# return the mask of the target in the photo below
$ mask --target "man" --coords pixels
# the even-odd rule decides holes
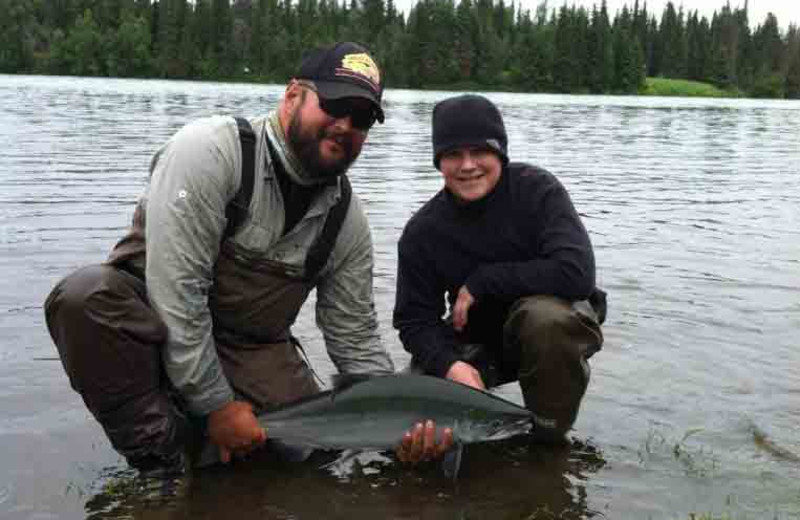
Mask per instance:
[[[526,406],[541,419],[537,435],[544,440],[562,440],[573,424],[589,380],[588,358],[600,349],[603,340],[599,325],[605,316],[605,295],[595,288],[595,264],[590,239],[564,187],[547,171],[522,163],[508,163],[506,130],[498,108],[487,99],[477,95],[462,95],[439,102],[433,110],[433,139],[434,165],[441,171],[445,186],[408,221],[400,241],[396,302],[393,320],[404,346],[411,354],[414,369],[482,389],[518,379]],[[444,320],[446,296],[451,314]]]
[[[193,122],[177,132],[154,156],[148,188],[138,203],[130,231],[116,246],[105,264],[79,270],[57,284],[46,302],[47,323],[73,388],[78,391],[114,446],[132,466],[147,472],[182,471],[187,443],[201,429],[218,448],[223,463],[264,444],[267,433],[257,424],[255,412],[320,391],[289,329],[312,288],[317,290],[316,317],[332,361],[342,374],[391,374],[394,364],[380,343],[372,290],[373,251],[369,229],[360,200],[350,193],[345,173],[358,156],[374,121],[383,122],[381,72],[367,50],[357,44],[345,42],[309,53],[287,87],[277,111],[249,122],[255,138],[254,157],[243,152],[236,120],[217,116]],[[248,168],[255,169],[240,225],[230,228],[245,187]],[[424,444],[424,432],[414,431],[408,444]]]

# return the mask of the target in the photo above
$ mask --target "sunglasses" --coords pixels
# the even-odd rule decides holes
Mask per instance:
[[[361,103],[355,102],[346,98],[335,100],[327,100],[318,96],[320,108],[330,116],[337,119],[344,118],[349,116],[353,127],[360,130],[365,131],[369,130],[374,124],[377,118],[375,111],[372,106],[366,107]]]
[[[366,106],[354,100],[347,98],[333,100],[329,100],[321,97],[315,85],[308,81],[298,81],[298,84],[317,93],[320,108],[328,115],[336,119],[350,117],[352,126],[357,129],[363,131],[368,131],[375,123],[377,119],[377,114],[372,106]]]

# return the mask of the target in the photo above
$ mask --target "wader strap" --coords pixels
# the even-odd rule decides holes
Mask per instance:
[[[234,235],[237,229],[244,221],[247,215],[254,188],[255,166],[255,135],[249,122],[245,118],[235,117],[239,130],[242,152],[242,180],[240,188],[236,195],[226,208],[227,225],[223,235],[223,241]],[[341,175],[341,198],[328,214],[321,234],[311,247],[305,262],[306,280],[314,280],[325,265],[334,246],[340,230],[349,208],[352,192],[350,183],[346,175]],[[276,161],[269,138],[267,142],[272,160]]]
[[[235,117],[237,123],[241,145],[242,157],[241,185],[233,200],[227,205],[226,210],[227,225],[223,235],[223,241],[234,235],[237,229],[246,218],[253,192],[255,172],[255,149],[256,139],[255,134],[250,124],[245,118]]]
[[[349,208],[352,192],[349,180],[346,175],[341,175],[341,198],[329,213],[326,220],[321,234],[310,248],[305,264],[305,279],[310,281],[315,279],[321,270],[325,265],[330,254],[333,249],[340,230]]]

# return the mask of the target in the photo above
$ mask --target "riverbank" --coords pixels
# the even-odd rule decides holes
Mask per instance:
[[[652,96],[689,97],[730,98],[745,97],[739,90],[723,90],[711,84],[707,83],[678,79],[672,79],[660,77],[647,77],[645,81],[645,86],[639,91],[639,95]]]
[[[532,94],[562,94],[591,96],[595,95],[650,96],[675,97],[741,98],[748,97],[741,91],[735,89],[731,90],[723,90],[711,84],[686,80],[664,78],[660,77],[647,77],[644,85],[638,93],[629,93],[611,92],[595,94],[586,91],[572,92],[553,92],[519,89],[506,84],[487,86],[472,82],[460,82],[448,84],[435,84],[420,86],[414,89],[422,91],[443,91],[456,93],[467,92],[480,92],[489,93],[494,92]],[[188,82],[238,84],[257,84],[284,85],[288,80],[271,77],[252,75],[239,75],[234,77],[219,79],[197,78],[171,79],[153,77],[149,78],[137,78],[115,77],[114,79],[169,81],[176,82]],[[87,76],[76,76],[64,75],[59,77],[66,77],[83,78]],[[29,74],[33,76],[48,76],[44,74]],[[409,87],[398,87],[403,90]]]

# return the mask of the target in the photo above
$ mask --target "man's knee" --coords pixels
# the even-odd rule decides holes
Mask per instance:
[[[83,268],[71,274],[58,283],[45,302],[46,322],[72,386],[82,397],[86,405],[103,427],[114,448],[126,457],[131,465],[140,469],[148,469],[152,466],[171,466],[176,465],[187,434],[186,422],[177,411],[168,395],[161,365],[161,350],[167,338],[166,326],[149,306],[144,283],[134,276],[107,265],[97,265]]]
[[[142,282],[128,274],[106,265],[96,265],[83,268],[69,275],[57,284],[45,302],[46,323],[73,388],[83,396],[88,406],[95,412],[116,406],[118,400],[159,386],[160,349],[167,336],[166,327],[148,305]]]
[[[78,270],[68,275],[57,283],[46,299],[44,306],[46,325],[59,353],[64,368],[74,389],[80,392],[80,384],[73,375],[81,371],[82,365],[76,357],[80,357],[82,344],[92,335],[86,331],[90,328],[91,314],[90,307],[93,295],[99,292],[107,285],[106,280],[110,275],[109,270],[114,268],[101,265],[92,265]]]
[[[131,301],[146,301],[144,283],[129,274],[108,265],[99,264],[81,268],[63,278],[51,291],[44,304],[45,315],[48,328],[52,338],[57,342],[72,330],[89,321],[97,321],[97,314],[109,314],[121,305],[129,305]]]

